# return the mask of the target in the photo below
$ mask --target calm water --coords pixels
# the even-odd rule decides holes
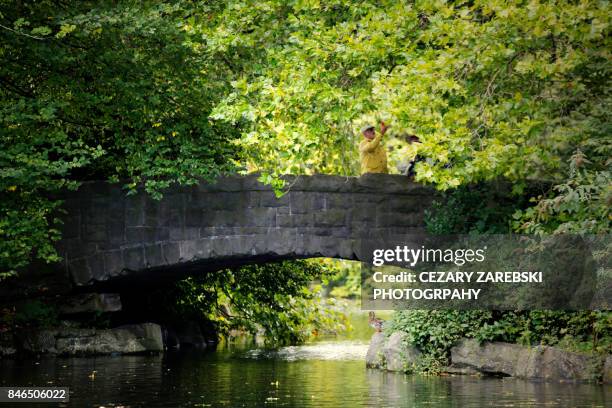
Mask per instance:
[[[304,346],[283,348],[275,351],[238,349],[213,352],[199,351],[169,353],[163,356],[131,356],[84,358],[46,358],[38,360],[0,361],[0,377],[2,386],[70,386],[70,403],[59,406],[84,407],[359,407],[518,407],[526,406],[549,407],[603,407],[612,400],[612,387],[607,386],[536,383],[510,379],[481,379],[469,377],[434,377],[412,376],[365,369],[364,358],[367,345],[360,335],[338,340],[318,342]],[[22,408],[28,404],[14,404]],[[39,404],[46,407],[54,404]]]

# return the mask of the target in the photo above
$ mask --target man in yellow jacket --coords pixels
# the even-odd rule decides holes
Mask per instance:
[[[381,143],[381,139],[388,129],[384,122],[381,122],[381,128],[380,133],[377,133],[374,126],[368,125],[361,129],[364,138],[360,143],[359,147],[361,166],[361,174],[370,173],[388,173],[387,160],[386,152]]]

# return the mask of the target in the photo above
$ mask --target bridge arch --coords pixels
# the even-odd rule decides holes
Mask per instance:
[[[255,175],[218,178],[215,182],[168,189],[159,202],[143,192],[128,197],[120,186],[101,182],[86,183],[76,192],[67,193],[64,198],[63,236],[57,247],[64,260],[62,267],[78,287],[132,280],[145,281],[168,278],[175,280],[202,270],[209,270],[251,262],[294,258],[327,257],[355,260],[365,260],[361,241],[400,235],[403,241],[414,239],[416,243],[424,234],[423,217],[435,194],[431,189],[411,182],[403,175],[368,174],[360,177],[348,177],[324,175],[287,177],[289,192],[277,199],[269,186],[260,183]]]

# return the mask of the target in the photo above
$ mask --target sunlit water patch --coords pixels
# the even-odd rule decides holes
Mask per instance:
[[[290,346],[272,350],[260,349],[256,349],[250,350],[244,354],[245,357],[259,359],[276,359],[288,361],[305,360],[360,360],[364,362],[368,347],[368,344],[360,341],[351,341],[333,342],[320,342],[297,346]]]

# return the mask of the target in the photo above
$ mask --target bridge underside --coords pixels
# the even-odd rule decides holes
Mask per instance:
[[[128,283],[150,284],[179,279],[186,276],[248,263],[300,258],[327,257],[355,260],[367,260],[371,254],[366,249],[376,243],[393,238],[416,242],[424,235],[423,214],[436,194],[432,190],[411,182],[404,176],[369,174],[361,177],[305,176],[287,179],[291,190],[280,198],[276,198],[270,187],[259,183],[256,176],[219,178],[215,184],[205,183],[190,187],[176,187],[166,191],[162,200],[156,201],[143,192],[128,198],[120,186],[103,183],[88,183],[77,192],[68,194],[64,197],[67,214],[63,219],[63,238],[57,247],[64,260],[62,267],[76,286],[113,286]]]

